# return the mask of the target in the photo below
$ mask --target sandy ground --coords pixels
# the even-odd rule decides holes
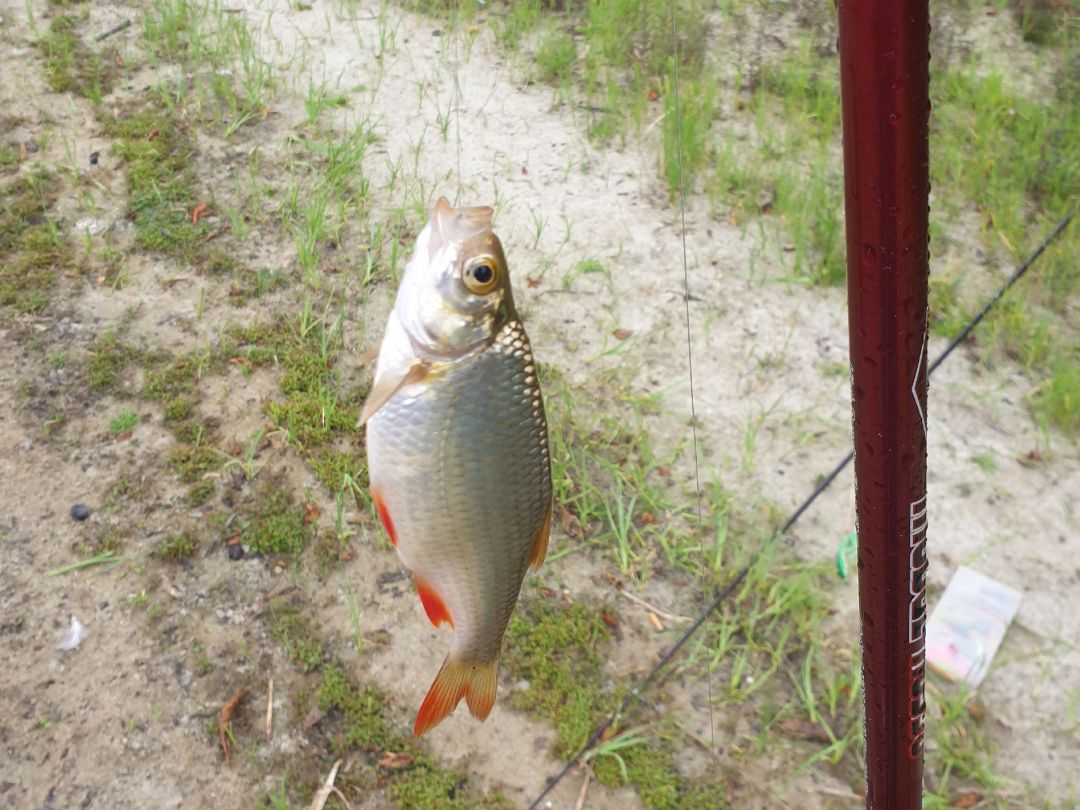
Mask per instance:
[[[164,260],[133,260],[129,284],[117,291],[65,278],[54,303],[39,315],[5,319],[0,330],[0,656],[0,806],[16,808],[248,807],[279,781],[273,765],[308,745],[286,695],[296,672],[257,619],[269,596],[286,590],[314,611],[340,659],[357,665],[343,589],[358,595],[364,634],[388,633],[392,643],[363,659],[367,676],[395,696],[394,714],[403,727],[426,690],[442,636],[423,622],[394,556],[375,540],[364,515],[349,516],[361,528],[355,560],[321,582],[251,559],[231,564],[218,542],[184,567],[163,567],[144,553],[177,525],[204,525],[208,513],[189,507],[163,460],[173,441],[155,404],[135,403],[144,420],[120,442],[106,430],[119,401],[91,395],[77,373],[51,369],[44,355],[59,348],[84,359],[91,341],[126,316],[137,344],[183,349],[211,340],[220,324],[273,310],[274,297],[238,309],[217,301],[215,283]],[[635,391],[663,390],[663,412],[648,418],[651,438],[662,449],[688,440],[689,397],[679,221],[656,174],[651,140],[600,150],[587,142],[581,120],[545,87],[527,84],[485,33],[467,48],[426,19],[389,9],[394,40],[377,72],[369,56],[380,34],[377,6],[360,3],[347,19],[337,6],[302,12],[286,2],[235,3],[261,33],[263,49],[294,83],[254,141],[199,139],[223,197],[242,154],[257,145],[271,164],[303,116],[298,99],[310,75],[345,88],[364,84],[363,100],[335,113],[342,129],[367,116],[382,138],[369,165],[376,189],[394,160],[408,159],[411,195],[424,205],[442,192],[476,204],[499,200],[497,220],[537,355],[581,385],[614,364],[635,370]],[[971,565],[1023,592],[1021,611],[979,696],[997,752],[995,772],[1062,803],[1080,790],[1076,705],[1080,694],[1080,449],[1061,435],[1039,431],[1024,404],[1031,380],[1007,363],[989,368],[967,347],[936,373],[930,389],[930,605],[959,564]],[[763,494],[790,511],[846,451],[851,438],[847,378],[829,371],[848,357],[843,291],[787,284],[784,252],[717,218],[693,198],[686,214],[695,385],[703,479],[722,481],[748,503]],[[12,139],[50,134],[37,159],[74,166],[100,184],[98,217],[118,222],[124,207],[123,175],[94,122],[90,103],[46,91],[23,3],[0,2],[0,108],[22,119]],[[501,786],[515,806],[523,806],[561,765],[545,752],[553,731],[511,709],[503,698],[483,727],[458,711],[427,743],[439,761],[465,768],[484,787]],[[270,677],[276,682],[273,739],[253,749],[242,767],[223,768],[213,728],[217,709],[238,683],[262,690]],[[208,382],[201,408],[220,418],[222,435],[243,440],[258,426],[277,381],[268,371],[247,378],[237,371]],[[747,768],[761,783],[741,807],[852,807],[851,786],[816,768],[794,779],[774,780],[765,761]],[[790,543],[804,559],[829,559],[855,519],[849,472],[803,518]],[[576,597],[615,602],[600,576],[610,558],[575,554],[544,568],[539,579]],[[56,576],[45,572],[79,558],[78,545],[118,525],[130,529],[133,565]],[[610,665],[613,674],[640,666],[666,642],[642,613],[620,602],[625,631]],[[347,332],[357,357],[379,330],[393,290],[383,286],[371,300],[349,299]],[[105,509],[105,489],[122,471],[136,476],[153,495],[136,505]],[[674,613],[694,613],[686,595],[658,577],[642,587],[641,596]],[[837,639],[855,639],[855,585],[835,587]],[[268,463],[298,489],[318,487],[301,461],[282,446]],[[277,233],[244,249],[284,267],[295,258],[292,243]],[[585,808],[634,808],[634,793],[591,787]],[[94,3],[86,30],[99,31],[137,9]],[[53,647],[73,614],[88,627],[87,638],[75,652]],[[611,276],[583,275],[564,291],[561,276],[587,257],[611,267]],[[551,797],[551,808],[572,808],[582,780],[576,775]],[[107,105],[146,86],[151,77],[137,72],[115,90]],[[616,327],[634,331],[618,358],[603,357]],[[742,455],[745,429],[761,418],[750,471]],[[40,423],[56,410],[66,416],[62,431],[46,439]],[[163,607],[165,618],[151,625],[140,605],[147,598]],[[94,510],[87,523],[72,522],[68,508],[79,501]],[[75,199],[60,202],[65,228],[81,215]],[[739,722],[725,715],[719,722],[721,749]],[[534,247],[533,211],[550,219]],[[999,461],[990,471],[971,460],[987,452]],[[135,51],[138,23],[117,44]],[[434,120],[454,108],[446,139]],[[525,284],[556,256],[536,288]],[[699,694],[701,681],[668,686]],[[86,156],[97,149],[102,161],[91,169]],[[1036,448],[1042,462],[1021,463]],[[29,3],[44,18],[44,2]]]

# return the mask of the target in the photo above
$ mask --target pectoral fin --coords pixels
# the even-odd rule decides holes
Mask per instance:
[[[364,424],[404,386],[424,379],[430,368],[430,364],[422,361],[415,361],[402,372],[392,369],[386,371],[378,376],[377,380],[364,405],[358,423],[358,427]]]

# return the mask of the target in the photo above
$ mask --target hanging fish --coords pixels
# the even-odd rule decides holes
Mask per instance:
[[[486,207],[454,209],[445,198],[440,198],[405,270],[380,350],[372,390],[359,420],[367,425],[367,448],[372,497],[382,523],[402,562],[412,572],[421,602],[433,625],[449,624],[454,632],[449,652],[418,712],[413,733],[418,737],[441,721],[465,698],[473,716],[485,720],[493,705],[502,640],[528,566],[539,566],[546,554],[553,504],[547,429],[535,360],[514,303],[503,247],[492,229],[493,209]]]

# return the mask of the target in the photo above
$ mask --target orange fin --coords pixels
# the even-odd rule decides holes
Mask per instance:
[[[379,518],[385,530],[392,545],[397,546],[397,537],[393,522],[379,490],[372,488],[372,498]]]
[[[414,736],[418,738],[451,714],[464,697],[472,715],[482,721],[488,716],[494,704],[497,683],[496,678],[498,659],[488,662],[471,663],[453,660],[448,655],[420,707],[414,726]]]
[[[549,506],[543,523],[539,531],[534,539],[532,548],[528,560],[528,564],[534,568],[538,568],[543,562],[547,553],[553,510],[553,499]]]
[[[454,629],[454,622],[441,596],[424,580],[419,577],[414,577],[417,591],[426,613],[433,626],[438,627],[443,623],[447,623]]]
[[[420,361],[414,361],[403,374],[399,374],[388,372],[384,373],[377,381],[364,404],[357,426],[363,425],[405,385],[422,380],[427,374],[430,368],[430,364]]]

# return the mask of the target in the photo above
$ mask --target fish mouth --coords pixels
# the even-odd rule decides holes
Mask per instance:
[[[494,213],[493,208],[486,206],[478,206],[455,209],[444,196],[439,198],[434,208],[431,223],[432,227],[429,245],[429,254],[432,258],[448,243],[462,244],[491,233]]]

